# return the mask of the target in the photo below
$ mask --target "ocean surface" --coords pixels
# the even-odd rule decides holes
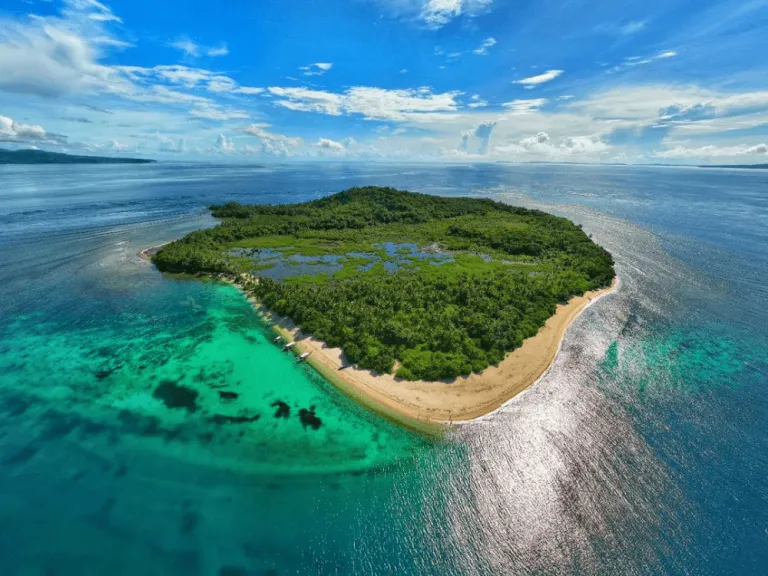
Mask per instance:
[[[271,168],[169,164],[127,166],[1,166],[0,175],[0,575],[120,575],[453,574],[768,575],[768,174],[764,171],[605,166],[288,165]],[[356,185],[384,185],[435,194],[484,196],[568,216],[614,254],[621,283],[617,291],[589,308],[569,330],[560,355],[548,376],[500,410],[435,442],[407,432],[355,405],[311,371],[280,352],[244,298],[232,288],[214,283],[166,278],[136,256],[140,250],[215,223],[205,207],[218,202],[281,203],[313,199]]]

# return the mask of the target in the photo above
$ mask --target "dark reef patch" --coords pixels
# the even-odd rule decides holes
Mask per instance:
[[[2,459],[2,465],[12,465],[21,464],[26,462],[36,455],[40,448],[33,445],[29,444]]]
[[[239,394],[235,392],[220,390],[219,393],[219,397],[223,400],[233,400],[238,398]]]
[[[305,409],[299,409],[299,418],[303,428],[310,427],[314,430],[318,430],[322,426],[322,421],[315,413],[315,407],[311,406],[309,410]]]
[[[240,424],[244,423],[255,422],[260,419],[260,415],[247,416],[243,415],[237,416],[230,416],[219,414],[214,414],[209,420],[213,423],[218,425],[235,423]]]
[[[274,414],[274,418],[289,418],[290,414],[290,406],[283,401],[278,400],[270,404],[271,407],[275,407],[277,408]]]
[[[199,394],[196,390],[176,383],[170,380],[165,380],[159,384],[153,393],[153,397],[160,399],[170,409],[182,408],[190,412],[195,412],[197,409],[197,398]]]
[[[13,396],[7,399],[4,403],[5,410],[11,417],[19,416],[25,413],[31,405],[31,401],[20,397]]]
[[[44,428],[40,435],[40,438],[46,440],[58,437],[62,437],[67,435],[77,428],[81,423],[81,418],[73,414],[64,413],[53,410],[50,410],[43,415]]]
[[[178,437],[181,432],[181,428],[163,428],[158,418],[154,416],[146,416],[124,409],[118,413],[118,419],[122,425],[122,432],[132,434],[149,437],[154,436],[163,437],[166,441],[170,441]]]
[[[103,380],[112,374],[116,369],[111,369],[98,371],[95,373],[95,377],[99,380]]]

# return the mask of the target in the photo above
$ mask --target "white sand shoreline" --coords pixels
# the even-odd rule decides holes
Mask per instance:
[[[461,424],[485,418],[512,402],[520,394],[547,375],[563,345],[563,341],[569,327],[586,309],[616,289],[619,283],[616,277],[611,286],[605,289],[589,292],[557,306],[556,312],[534,336],[525,340],[519,348],[507,354],[503,361],[496,366],[490,366],[481,373],[455,379],[449,382],[406,381],[389,374],[377,374],[348,365],[344,361],[341,348],[329,348],[322,342],[302,333],[289,319],[276,316],[248,294],[241,282],[233,282],[249,299],[262,317],[285,342],[296,341],[295,354],[311,353],[307,362],[327,380],[347,395],[372,410],[406,427],[430,434],[437,434],[446,425]],[[151,255],[158,245],[140,252],[142,258],[151,259]]]

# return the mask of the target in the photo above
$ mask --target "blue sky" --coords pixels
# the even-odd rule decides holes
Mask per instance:
[[[173,159],[262,162],[311,159],[450,162],[535,161],[693,163],[768,163],[768,0],[280,0],[174,1],[152,0],[3,0],[0,10],[0,147],[34,147],[76,153],[135,155]]]

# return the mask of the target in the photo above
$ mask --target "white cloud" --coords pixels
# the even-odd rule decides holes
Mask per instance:
[[[542,74],[515,81],[512,83],[520,84],[528,88],[536,86],[553,80],[560,76],[563,72],[563,70],[549,70]]]
[[[270,87],[267,89],[271,94],[282,98],[276,102],[279,105],[292,110],[308,112],[317,112],[337,116],[342,114],[342,107],[343,97],[337,94],[304,88],[292,88]]]
[[[345,146],[342,142],[335,141],[327,138],[319,138],[315,145],[321,155],[330,156],[346,156],[348,152]],[[353,138],[350,142],[354,143]]]
[[[169,43],[170,46],[190,57],[199,57],[202,51],[201,46],[191,40],[187,38],[181,38]]]
[[[224,56],[229,54],[229,50],[226,44],[222,43],[217,46],[205,46],[197,43],[187,37],[182,37],[168,44],[186,56],[192,58],[197,58],[203,55],[214,57]]]
[[[445,112],[457,111],[458,105],[456,98],[459,92],[450,92],[434,95],[429,88],[398,90],[390,90],[372,87],[354,87],[341,94],[302,88],[290,88],[270,87],[268,92],[279,97],[276,104],[292,110],[323,113],[336,116],[344,114],[359,114],[368,119],[374,119],[398,121],[432,121],[441,119]]]
[[[251,95],[255,95],[260,94],[264,92],[264,88],[256,87],[251,87],[241,86],[232,91],[237,94]]]
[[[187,152],[186,142],[184,137],[174,138],[155,132],[154,139],[157,140],[157,149],[159,152],[170,153],[183,153]]]
[[[675,57],[679,54],[673,50],[666,51],[660,52],[652,56],[644,57],[633,56],[625,58],[623,62],[607,70],[607,73],[611,74],[624,71],[635,67],[649,64],[660,60],[664,60]]]
[[[42,126],[29,124],[19,123],[8,117],[0,115],[0,142],[12,142],[17,143],[32,142],[54,144],[64,144],[67,138],[61,135],[48,133]]]
[[[558,142],[553,141],[549,134],[542,131],[534,135],[523,138],[518,141],[495,147],[495,152],[520,159],[535,158],[553,161],[573,160],[588,161],[600,160],[611,150],[609,145],[602,141],[599,135],[583,136],[568,136],[563,138]]]
[[[565,138],[562,142],[560,146],[570,152],[568,153],[583,154],[601,153],[608,150],[609,146],[600,140],[599,136],[593,135],[595,136],[574,136]]]
[[[228,93],[236,91],[237,86],[236,82],[229,78],[224,76],[217,76],[208,81],[207,85],[207,89],[212,92],[223,93]]]
[[[674,159],[695,159],[730,158],[748,156],[755,156],[768,155],[768,144],[762,143],[755,145],[722,146],[710,145],[693,148],[682,146],[676,146],[673,148],[662,151],[657,151],[653,152],[652,156],[657,158]]]
[[[121,42],[106,30],[104,20],[93,20],[89,16],[93,14],[107,14],[97,6],[83,1],[67,3],[61,17],[36,17],[23,20],[0,19],[0,91],[49,97],[55,97],[72,92],[110,91],[118,88],[124,82],[114,70],[98,63],[104,49],[111,47],[107,39],[112,39],[111,46]]]
[[[152,82],[160,81],[181,86],[188,89],[199,88],[201,87],[212,93],[226,93],[248,95],[256,95],[264,92],[264,88],[257,87],[239,86],[236,81],[229,77],[206,69],[189,67],[182,65],[159,65],[149,68],[134,66],[117,66],[113,69],[118,71],[135,83],[143,83],[148,84]]]
[[[226,44],[223,43],[217,47],[210,47],[207,51],[207,55],[211,57],[215,57],[224,56],[229,54],[229,50]]]
[[[490,10],[493,0],[369,0],[381,7],[393,17],[417,21],[422,23],[431,29],[438,29],[461,16],[470,18],[477,16]]]
[[[215,151],[223,154],[227,154],[235,152],[235,146],[233,142],[227,138],[224,134],[220,133],[217,138],[216,144],[214,146]]]
[[[479,154],[486,154],[489,144],[492,132],[496,125],[496,122],[487,122],[489,123],[484,123],[477,126],[474,133],[479,142],[478,151]]]
[[[441,27],[460,15],[474,16],[484,11],[492,4],[493,0],[425,0],[422,5],[420,17],[429,28],[436,29]]]
[[[253,154],[261,154],[271,156],[280,156],[284,157],[292,155],[297,147],[303,144],[303,140],[298,137],[292,137],[268,131],[271,125],[264,123],[259,123],[248,126],[242,130],[243,133],[257,137],[260,141],[260,147],[256,148],[248,146],[248,153]]]
[[[485,107],[489,104],[487,101],[482,99],[478,94],[471,95],[471,100],[467,107],[474,108],[472,109]]]
[[[302,70],[305,76],[319,76],[324,74],[330,70],[333,66],[333,63],[323,62],[319,62],[299,67],[299,70]]]
[[[503,106],[509,110],[511,115],[519,115],[528,114],[537,110],[545,104],[549,100],[542,98],[536,99],[519,99],[509,102],[503,104]]]
[[[543,145],[548,145],[550,140],[549,135],[544,132],[539,132],[534,136],[528,137],[520,140],[520,145],[529,150],[536,149]]]
[[[481,45],[476,49],[472,52],[477,55],[488,55],[488,49],[494,46],[497,42],[495,38],[489,37],[481,43]]]
[[[211,120],[224,121],[234,119],[246,119],[250,117],[250,114],[242,110],[229,109],[210,103],[197,103],[190,108],[189,113],[191,117]]]
[[[108,22],[112,21],[120,23],[123,21],[120,18],[114,15],[109,7],[95,0],[68,0],[66,3],[70,10],[78,11],[87,14],[88,19],[99,22]]]

